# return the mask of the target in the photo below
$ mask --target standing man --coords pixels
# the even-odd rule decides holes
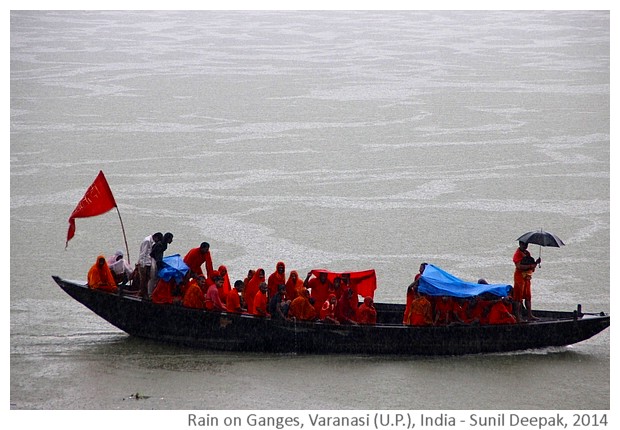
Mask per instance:
[[[141,243],[138,261],[138,270],[140,282],[139,296],[144,299],[148,299],[148,287],[151,276],[152,259],[150,255],[152,250],[153,245],[163,239],[163,235],[160,231],[146,237]]]
[[[533,320],[538,319],[532,315],[531,298],[531,274],[535,271],[536,265],[540,264],[541,259],[534,260],[527,249],[529,243],[519,241],[519,247],[515,252],[513,256],[513,262],[515,266],[513,292],[513,299],[515,306],[514,312],[518,323],[521,322],[521,317],[522,302],[525,301],[525,306],[527,310],[527,315],[529,320]]]
[[[173,233],[168,232],[163,235],[163,239],[153,244],[150,255],[152,259],[151,262],[151,275],[148,286],[148,292],[149,296],[152,294],[154,289],[157,284],[159,277],[158,275],[159,271],[163,266],[163,257],[168,245],[172,243],[173,239]]]

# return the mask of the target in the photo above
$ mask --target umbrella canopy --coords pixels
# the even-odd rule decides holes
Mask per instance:
[[[536,244],[541,246],[550,247],[557,247],[564,246],[563,241],[558,237],[552,233],[541,230],[536,231],[531,231],[520,236],[517,240],[520,242],[524,242],[530,244]]]
[[[182,257],[178,254],[174,254],[163,258],[163,266],[158,273],[159,277],[163,279],[167,282],[173,277],[177,283],[180,283],[189,270],[189,268],[183,261]]]

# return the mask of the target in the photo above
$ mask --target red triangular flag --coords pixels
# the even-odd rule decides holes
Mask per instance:
[[[117,206],[109,185],[102,171],[101,170],[93,183],[88,189],[83,197],[74,210],[69,218],[69,227],[67,236],[66,247],[69,241],[75,235],[75,218],[82,218],[100,215],[107,212]]]

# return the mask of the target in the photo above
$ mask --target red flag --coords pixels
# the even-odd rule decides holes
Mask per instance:
[[[363,297],[369,297],[374,298],[374,292],[377,286],[376,281],[376,274],[374,269],[355,272],[333,272],[323,269],[315,269],[311,271],[317,278],[321,272],[327,273],[329,281],[333,283],[333,280],[337,277],[342,277],[343,274],[350,274],[350,285],[354,292]]]
[[[75,235],[75,218],[81,218],[97,216],[105,213],[117,206],[109,185],[102,171],[100,171],[96,179],[88,189],[83,197],[74,210],[69,218],[69,227],[67,236],[66,247],[69,241]]]

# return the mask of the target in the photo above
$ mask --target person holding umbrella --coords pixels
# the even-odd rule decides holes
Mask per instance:
[[[533,320],[538,319],[532,315],[531,298],[531,275],[535,270],[537,265],[541,263],[541,258],[534,260],[527,249],[529,244],[524,241],[519,241],[519,246],[513,256],[513,262],[515,266],[513,290],[513,298],[515,306],[514,312],[518,322],[521,322],[522,312],[522,304],[525,300],[525,307],[527,311],[527,316],[528,320]]]

